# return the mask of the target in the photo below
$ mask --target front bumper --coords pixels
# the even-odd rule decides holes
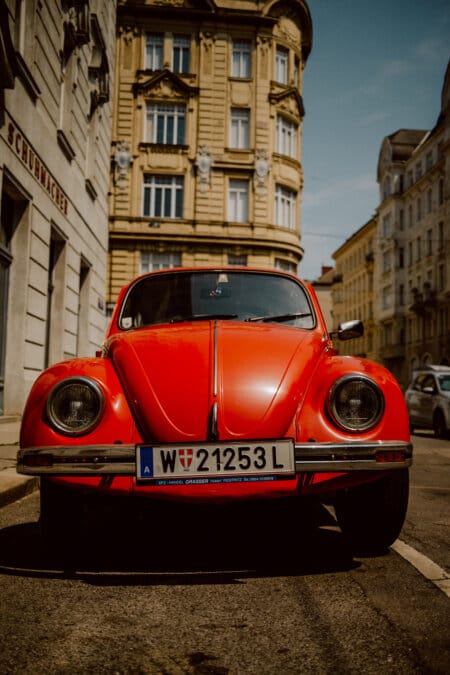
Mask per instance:
[[[53,446],[49,447],[20,449],[17,456],[17,472],[26,475],[90,476],[105,475],[136,476],[136,445],[84,445],[82,446]],[[356,441],[352,442],[295,443],[295,473],[334,473],[352,471],[370,471],[400,469],[410,466],[412,462],[412,444],[404,441],[379,441],[365,442]]]

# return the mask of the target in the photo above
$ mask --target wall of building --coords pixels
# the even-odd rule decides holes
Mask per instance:
[[[32,382],[47,364],[77,355],[92,355],[101,343],[105,325],[105,294],[108,239],[107,197],[110,171],[111,109],[111,90],[114,60],[116,3],[110,0],[70,1],[56,3],[50,0],[19,2],[2,0],[2,61],[8,64],[8,77],[0,76],[0,190],[1,194],[0,281],[0,415],[20,414]]]
[[[373,360],[378,360],[377,347],[377,326],[374,309],[375,305],[374,272],[374,252],[377,221],[376,216],[372,218],[341,246],[333,255],[336,264],[334,272],[335,274],[332,289],[333,319],[333,330],[337,329],[340,323],[356,319],[362,320],[364,324],[364,335],[359,338],[338,344],[340,352],[345,354],[363,356]]]
[[[214,12],[208,2],[177,4],[128,0],[119,6],[113,139],[115,166],[112,178],[110,210],[110,241],[108,301],[113,303],[121,286],[142,271],[177,265],[239,264],[275,267],[282,266],[295,271],[302,257],[300,213],[303,178],[301,163],[301,132],[303,115],[302,74],[311,45],[311,21],[306,3],[299,0],[291,3],[217,2]],[[182,196],[178,212],[154,206],[152,199],[158,188],[152,181],[178,183]],[[177,135],[162,128],[175,113],[183,118],[184,133]],[[180,44],[186,52],[186,65],[179,66]],[[230,202],[239,202],[234,212]],[[144,203],[147,189],[149,207]]]
[[[380,201],[376,216],[345,242],[333,255],[336,262],[336,274],[332,288],[334,329],[340,321],[352,318],[362,318],[365,325],[365,337],[339,345],[340,351],[349,354],[363,353],[385,365],[397,378],[403,387],[407,386],[413,370],[424,364],[450,364],[450,65],[444,77],[440,110],[433,130],[401,129],[382,140],[378,161],[377,179],[380,187]]]
[[[377,281],[379,288],[377,311],[380,326],[379,337],[379,356],[405,386],[414,368],[431,363],[450,363],[450,105],[450,77],[448,68],[443,85],[441,107],[435,127],[431,131],[401,130],[384,140],[380,153],[378,176],[380,187],[380,198],[378,228]]]

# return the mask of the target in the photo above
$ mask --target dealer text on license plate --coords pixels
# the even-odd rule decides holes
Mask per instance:
[[[265,479],[269,476],[294,476],[295,469],[293,442],[290,438],[272,441],[219,443],[212,444],[137,446],[137,480],[168,481],[175,480],[180,483],[219,482],[230,479],[245,480],[258,480]]]

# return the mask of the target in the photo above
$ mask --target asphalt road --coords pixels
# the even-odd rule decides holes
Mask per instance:
[[[75,549],[63,557],[44,549],[37,526],[38,498],[35,494],[0,510],[0,673],[151,673],[169,675],[193,673],[198,675],[308,673],[415,673],[450,673],[450,598],[394,550],[381,558],[352,559],[330,513],[322,508],[303,513],[304,526],[275,522],[269,526],[252,513],[240,518],[183,509],[171,514],[162,529],[154,513],[131,514],[119,504],[111,511],[102,513]],[[448,531],[450,490],[450,445],[425,436],[415,436],[416,460],[411,476],[410,508],[401,539],[449,571]]]

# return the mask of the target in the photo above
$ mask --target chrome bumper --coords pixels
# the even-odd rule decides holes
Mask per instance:
[[[136,445],[96,445],[94,446],[54,446],[43,448],[35,448],[19,449],[17,457],[17,473],[29,475],[57,475],[61,476],[80,475],[136,475]],[[297,473],[308,472],[332,472],[363,471],[400,469],[410,466],[412,462],[412,444],[402,441],[392,441],[360,442],[356,441],[343,443],[305,443],[295,444],[295,468]]]

